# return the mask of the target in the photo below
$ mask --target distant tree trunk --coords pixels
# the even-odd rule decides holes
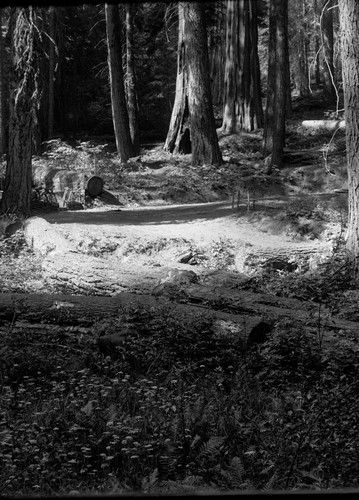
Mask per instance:
[[[359,71],[359,3],[355,0],[339,0],[341,39],[341,53],[343,77],[344,101],[345,111],[346,133],[347,166],[348,172],[348,209],[349,211],[348,220],[347,247],[351,258],[355,267],[356,274],[359,274],[359,197],[358,193],[359,185]]]
[[[319,87],[321,83],[320,61],[319,55],[320,53],[321,43],[320,26],[318,22],[318,29],[316,30],[315,37],[315,80],[317,87]],[[317,14],[319,9],[318,4],[321,0],[314,0],[313,8],[314,10],[315,15]]]
[[[283,150],[285,142],[285,127],[287,96],[286,90],[287,78],[287,46],[288,4],[288,0],[270,0],[270,15],[268,71],[267,104],[265,118],[265,122],[263,146],[264,154],[271,154],[271,158],[269,171],[273,165],[279,168],[282,166]]]
[[[211,92],[214,106],[223,106],[224,78],[225,56],[225,47],[224,24],[224,14],[222,11],[223,2],[219,2],[217,21],[214,27],[209,34],[209,56],[210,64],[211,86]]]
[[[126,15],[126,44],[127,66],[126,81],[127,99],[129,119],[129,125],[133,148],[132,154],[136,156],[140,154],[140,140],[139,129],[138,108],[137,93],[136,78],[135,61],[133,47],[133,28],[134,16],[136,9],[136,3],[125,3]]]
[[[12,7],[10,15],[10,26],[12,26],[10,54],[11,74],[10,118],[9,125],[9,148],[3,197],[1,201],[1,213],[12,213],[22,216],[29,215],[31,210],[32,164],[31,165],[32,147],[33,121],[39,102],[39,78],[38,49],[36,45],[37,29],[37,21],[36,9],[30,6],[25,8],[21,7]]]
[[[54,108],[55,102],[54,95],[55,73],[55,27],[56,9],[53,5],[48,8],[49,28],[48,51],[49,62],[48,63],[48,109],[47,132],[47,138],[50,139],[53,137],[54,129]]]
[[[323,77],[324,91],[325,95],[330,102],[335,101],[335,87],[334,89],[335,78],[333,58],[333,42],[334,38],[333,27],[333,0],[322,0],[321,19],[321,34],[323,49]]]
[[[0,154],[2,155],[7,152],[8,140],[8,134],[7,134],[9,114],[8,103],[9,99],[8,90],[8,59],[7,54],[5,48],[5,42],[1,29],[0,36]],[[4,25],[3,24],[3,14],[4,16],[3,8],[0,8],[0,26]]]
[[[121,23],[117,4],[107,4],[106,2],[105,7],[107,36],[108,54],[108,60],[110,80],[112,112],[115,135],[117,149],[122,162],[126,162],[133,154],[133,149],[129,126],[129,117],[126,102],[124,79],[122,64]]]
[[[298,95],[304,97],[309,95],[308,47],[309,43],[308,36],[308,25],[307,20],[308,14],[307,9],[306,0],[300,0],[298,1],[292,2],[292,14],[294,18],[293,35],[291,38],[291,52],[293,56],[291,61],[292,65],[292,72],[295,89]]]
[[[263,113],[261,99],[260,76],[258,52],[257,13],[257,3],[246,0],[227,0],[226,35],[225,95],[224,102],[222,132],[227,133],[233,133],[243,130],[250,131],[263,126]]]
[[[176,86],[176,96],[169,129],[164,149],[178,153],[192,153],[192,165],[206,164],[219,165],[222,161],[215,124],[210,86],[209,65],[206,30],[202,4],[198,2],[178,2],[179,16],[178,68]]]

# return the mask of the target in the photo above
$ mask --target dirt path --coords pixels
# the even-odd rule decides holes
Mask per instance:
[[[170,275],[172,269],[191,270],[204,279],[214,270],[234,271],[233,279],[238,283],[250,273],[256,272],[258,259],[264,262],[274,257],[279,261],[301,262],[302,257],[319,262],[331,253],[331,241],[325,234],[327,224],[322,224],[320,238],[296,240],[289,238],[280,222],[275,228],[276,216],[280,218],[280,212],[268,206],[263,210],[248,213],[245,206],[233,210],[230,203],[219,202],[215,203],[184,205],[127,207],[120,210],[100,208],[80,211],[62,211],[40,215],[57,228],[84,257],[73,256],[70,263],[65,259],[46,260],[47,281],[57,284],[62,275],[66,276],[66,281],[87,281],[80,286],[91,287],[94,291],[93,278],[101,284],[101,294],[105,283],[109,293],[121,291],[148,293]],[[340,231],[340,225],[328,224],[333,237]],[[223,280],[228,279],[228,273],[223,273]]]
[[[228,202],[211,203],[190,205],[152,206],[120,209],[122,210],[94,209],[83,211],[73,211],[55,212],[41,215],[49,222],[57,225],[59,230],[64,232],[74,240],[79,239],[84,232],[100,238],[106,237],[149,238],[182,238],[198,244],[206,244],[223,239],[228,239],[234,242],[249,244],[261,248],[274,248],[318,247],[318,241],[294,241],[282,234],[272,234],[264,231],[248,219],[248,213],[242,209],[234,211]]]

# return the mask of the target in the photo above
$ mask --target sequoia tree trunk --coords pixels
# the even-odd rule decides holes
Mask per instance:
[[[339,0],[341,37],[341,51],[344,97],[346,132],[347,168],[348,172],[348,222],[347,245],[350,257],[354,265],[356,275],[359,271],[359,195],[358,191],[359,187],[359,3],[355,0]]]
[[[2,32],[0,32],[0,155],[7,153],[8,139],[7,128],[9,115],[8,110],[8,103],[9,99],[8,92],[8,57],[5,48],[5,41]],[[4,9],[0,7],[0,26],[4,25],[3,24]]]
[[[225,57],[225,48],[224,25],[222,7],[222,2],[217,6],[218,12],[216,22],[209,35],[209,56],[210,64],[211,86],[212,99],[215,106],[223,106],[224,77]]]
[[[187,154],[192,153],[192,165],[208,164],[215,165],[222,163],[221,153],[219,147],[215,124],[210,85],[209,64],[206,29],[202,3],[197,2],[179,2],[178,7],[179,23],[176,95],[169,129],[164,148],[170,152]]]
[[[263,112],[261,100],[260,76],[258,52],[257,13],[257,3],[246,0],[227,0],[226,27],[226,52],[224,102],[222,132],[227,133],[234,133],[243,130],[250,131],[263,126]]]
[[[122,64],[121,24],[120,19],[118,5],[105,3],[105,8],[107,37],[108,53],[108,60],[111,94],[112,114],[117,148],[121,161],[125,163],[133,154],[133,150],[131,136],[129,126],[129,118],[126,101],[124,79]]]
[[[53,137],[54,127],[54,110],[55,102],[54,95],[55,73],[55,6],[50,6],[48,11],[49,21],[49,29],[48,52],[49,61],[48,66],[48,105],[47,134],[47,138],[50,139]]]
[[[169,128],[164,146],[165,150],[175,154],[190,154],[191,148],[189,114],[187,90],[188,86],[188,74],[186,68],[186,49],[184,37],[184,3],[178,2],[178,37],[177,60],[177,70],[175,98]]]
[[[308,44],[309,46],[307,19],[308,16],[306,0],[302,0],[294,2],[293,1],[291,14],[293,17],[292,21],[294,26],[294,32],[291,41],[291,51],[293,55],[291,60],[292,66],[292,72],[295,88],[299,96],[304,97],[309,96],[309,78],[308,55]]]
[[[222,156],[219,148],[214,116],[210,85],[209,64],[207,45],[207,38],[203,4],[199,2],[184,2],[185,35],[187,40],[188,89],[188,102],[190,117],[190,130],[192,146],[192,166],[207,164],[214,165],[220,165],[222,162]]]
[[[287,85],[288,55],[287,51],[288,43],[288,0],[270,0],[270,17],[268,79],[267,88],[267,104],[266,109],[263,146],[264,154],[271,154],[270,169],[274,166],[280,168],[282,164],[283,154],[283,150],[285,142],[285,127],[287,100],[287,96],[286,83]]]
[[[28,216],[31,211],[32,165],[32,146],[34,125],[39,99],[39,71],[36,41],[37,33],[37,18],[36,11],[32,6],[24,8],[20,7],[12,7],[10,14],[11,18],[10,25],[13,29],[11,36],[10,61],[11,69],[11,87],[9,133],[9,149],[6,170],[4,191],[1,203],[1,213],[13,213],[19,216]]]
[[[329,102],[333,102],[335,99],[335,78],[333,56],[333,44],[334,40],[333,25],[333,0],[322,0],[321,21],[321,32],[323,51],[323,80],[324,92]]]
[[[133,41],[133,26],[136,4],[131,2],[125,4],[126,16],[126,58],[127,66],[126,81],[127,99],[129,119],[130,134],[131,136],[133,149],[132,153],[135,157],[140,154],[140,140],[139,129],[138,108],[135,63]]]

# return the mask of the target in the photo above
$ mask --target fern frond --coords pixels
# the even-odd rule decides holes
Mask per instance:
[[[117,415],[116,405],[115,404],[111,404],[108,410],[107,417],[107,424],[113,424],[114,421]]]
[[[93,411],[93,407],[94,401],[90,400],[85,406],[80,409],[80,411],[84,413],[85,415],[89,416],[91,415]]]
[[[273,474],[266,483],[261,489],[263,491],[268,492],[274,489],[273,488],[273,487],[277,479],[277,474],[275,471]]]
[[[232,458],[230,465],[229,465],[227,470],[228,474],[227,476],[231,484],[234,488],[238,488],[243,484],[244,480],[244,472],[245,474],[244,466],[242,461],[238,456],[237,458],[236,456]]]
[[[142,480],[142,488],[144,492],[144,493],[148,493],[152,490],[158,486],[159,480],[158,476],[159,476],[158,472],[158,468],[155,468],[150,475]]]
[[[212,436],[207,442],[202,444],[200,448],[199,457],[200,458],[201,457],[209,459],[214,458],[215,455],[220,451],[220,447],[221,447],[226,438],[224,437],[216,436]]]
[[[186,477],[182,482],[183,485],[192,486],[202,486],[204,481],[202,476],[194,475],[190,475]]]

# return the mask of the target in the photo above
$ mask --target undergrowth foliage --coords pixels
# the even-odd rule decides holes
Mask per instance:
[[[46,325],[27,331],[9,324],[2,332],[0,347],[1,360],[0,397],[0,490],[2,494],[88,492],[140,490],[146,492],[191,492],[203,490],[313,488],[317,489],[357,485],[359,470],[357,458],[359,451],[358,354],[349,344],[339,340],[326,349],[315,335],[309,337],[300,327],[288,322],[278,323],[266,344],[246,350],[245,343],[232,336],[217,338],[211,322],[200,315],[189,318],[179,316],[175,307],[158,308],[128,308],[121,311],[119,317],[106,323],[106,333],[120,332],[126,322],[134,325],[134,329],[112,359],[100,355],[94,342],[98,332],[104,329],[103,322],[84,335],[72,327],[53,327]]]

